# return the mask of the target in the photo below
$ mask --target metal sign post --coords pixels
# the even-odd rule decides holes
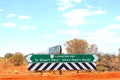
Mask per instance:
[[[50,47],[49,49],[49,53],[52,54],[62,54],[62,49],[61,45],[57,45],[57,46]],[[62,71],[60,69],[59,74],[62,74]],[[54,73],[55,75],[55,71],[53,71]]]

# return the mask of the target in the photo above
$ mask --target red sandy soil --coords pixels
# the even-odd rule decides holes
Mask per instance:
[[[31,72],[27,70],[27,65],[20,66],[16,66],[16,67],[10,64],[5,64],[5,62],[4,61],[0,61],[0,80],[120,80],[120,73],[119,71],[113,72],[88,72],[80,71],[78,75],[77,72],[78,71],[63,71],[61,76],[60,74],[59,76],[59,72],[57,71],[55,72],[56,74],[53,73],[53,71],[44,71],[42,76],[40,72]]]
[[[105,72],[103,73],[86,73],[74,74],[70,74],[64,75],[66,74],[60,75],[51,75],[45,74],[41,75],[38,73],[24,73],[20,74],[22,73],[16,74],[0,74],[0,80],[120,80],[120,72]]]

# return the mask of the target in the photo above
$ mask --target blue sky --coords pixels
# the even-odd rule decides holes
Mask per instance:
[[[105,52],[117,54],[118,52],[118,48],[120,48],[120,13],[120,9],[119,5],[120,1],[118,0],[0,0],[0,56],[3,56],[5,53],[10,52],[19,52],[19,51],[25,54],[27,54],[33,52],[42,52],[47,51],[49,47],[54,46],[59,44],[62,45],[68,40],[70,40],[76,38],[87,40],[89,44],[96,44],[98,47],[100,52]]]

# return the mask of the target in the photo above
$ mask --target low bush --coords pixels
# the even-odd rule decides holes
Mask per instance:
[[[104,66],[97,66],[96,69],[98,71],[107,71],[107,68]]]
[[[25,59],[24,58],[23,54],[19,52],[16,52],[11,59],[12,63],[16,66],[19,66],[23,64]]]
[[[11,53],[6,53],[4,57],[5,58],[9,58],[13,56],[13,54]]]

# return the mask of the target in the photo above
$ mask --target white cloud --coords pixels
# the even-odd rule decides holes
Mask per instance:
[[[116,30],[120,29],[120,24],[112,24],[107,27],[106,28],[106,29],[111,30]]]
[[[87,4],[88,9],[89,8],[93,8],[93,6]]]
[[[64,5],[59,7],[58,10],[63,11],[67,9],[72,7],[73,5],[69,3],[64,3]]]
[[[50,35],[45,35],[41,37],[48,39],[51,39],[53,37]]]
[[[83,38],[84,38],[91,43],[96,43],[94,44],[98,45],[99,51],[108,52],[113,53],[111,52],[117,51],[118,47],[119,49],[120,41],[120,35],[117,31],[119,28],[120,30],[120,24],[113,24],[109,25],[105,27],[100,29],[93,32],[85,32],[82,34]]]
[[[2,9],[0,9],[0,12],[4,10]]]
[[[116,19],[117,21],[120,20],[120,16],[117,16]]]
[[[59,6],[58,10],[63,11],[74,6],[75,3],[80,3],[82,1],[80,0],[58,0],[58,4]]]
[[[72,29],[74,30],[61,30],[57,31],[58,34],[62,34],[73,35],[79,35],[80,34],[80,30],[76,29]]]
[[[81,2],[81,0],[72,0],[72,1],[77,3]]]
[[[94,10],[94,11],[90,9],[75,9],[69,12],[64,13],[62,14],[62,18],[65,19],[64,21],[66,25],[71,26],[77,26],[83,24],[87,24],[87,22],[85,18],[89,16],[96,15],[106,14],[107,12],[103,10]]]
[[[19,30],[32,30],[36,28],[34,26],[30,26],[27,25],[20,27]]]
[[[98,39],[104,40],[107,41],[105,40],[110,41],[112,37],[114,37],[117,33],[115,31],[111,31],[106,29],[103,29],[96,31],[94,37],[96,37]]]
[[[11,13],[7,15],[6,18],[15,17],[17,15],[13,13]]]
[[[16,24],[12,22],[6,22],[2,24],[2,26],[7,27],[16,27]]]
[[[93,12],[90,13],[92,14],[106,14],[107,12],[103,10],[96,10]]]
[[[89,33],[91,32],[84,34],[90,36],[89,38],[93,39],[97,39],[102,40],[107,42],[105,43],[112,41],[114,41],[116,37],[119,37],[117,31],[115,30],[120,29],[120,24],[114,24],[107,26],[94,32]]]
[[[68,26],[74,26],[72,27],[80,25],[85,24],[87,23],[84,18],[81,18],[77,19],[70,19],[64,20],[64,23]]]
[[[20,19],[31,19],[31,17],[29,16],[23,16],[21,15],[17,17]]]

